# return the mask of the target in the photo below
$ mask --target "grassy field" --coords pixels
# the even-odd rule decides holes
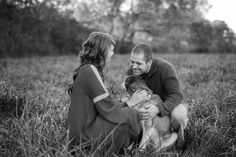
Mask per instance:
[[[68,149],[68,140],[67,131],[64,126],[69,104],[69,97],[67,93],[67,88],[72,79],[73,70],[78,66],[78,64],[75,56],[62,56],[58,57],[38,57],[0,60],[0,152],[0,156],[21,156],[25,157],[44,156],[57,156],[61,157],[70,156]],[[186,131],[186,138],[187,146],[185,151],[179,152],[174,149],[167,152],[157,153],[149,152],[149,156],[181,156],[185,157],[232,156],[236,156],[236,55],[229,54],[225,55],[200,54],[169,54],[167,55],[159,55],[173,63],[177,70],[178,75],[181,81],[181,89],[183,92],[183,101],[190,105],[189,116],[189,121]],[[117,55],[113,58],[110,66],[107,72],[107,85],[114,99],[118,99],[122,97],[124,92],[120,86],[128,66],[128,55],[124,56]],[[127,152],[125,156],[131,156]]]

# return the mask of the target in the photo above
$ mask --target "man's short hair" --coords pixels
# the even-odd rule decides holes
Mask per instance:
[[[153,52],[151,46],[147,44],[142,43],[137,45],[132,49],[132,52],[131,53],[139,54],[142,53],[144,54],[144,60],[146,63],[152,59],[152,54]]]

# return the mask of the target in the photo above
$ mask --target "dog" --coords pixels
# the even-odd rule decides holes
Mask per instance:
[[[151,142],[155,148],[159,151],[168,149],[174,145],[176,140],[177,140],[177,133],[173,133],[171,132],[170,121],[169,117],[165,116],[161,117],[159,116],[155,116],[154,118],[147,120],[142,120],[142,124],[143,132],[141,141],[139,145],[139,149],[141,150],[145,150],[147,145]],[[145,109],[146,109],[151,105],[155,105],[155,106],[162,102],[161,98],[156,94],[153,94],[151,89],[147,87],[146,83],[145,82],[140,76],[139,76],[132,75],[128,76],[124,79],[123,86],[126,90],[130,98],[137,90],[146,90],[150,96],[150,99],[149,99],[138,104],[134,106],[135,109],[141,112]]]

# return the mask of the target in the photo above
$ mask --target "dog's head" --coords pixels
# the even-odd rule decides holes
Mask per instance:
[[[125,88],[126,89],[128,94],[131,96],[138,90],[145,90],[149,93],[152,94],[152,90],[149,88],[147,86],[145,82],[140,76],[130,75],[131,76],[127,76],[124,80],[123,84]]]

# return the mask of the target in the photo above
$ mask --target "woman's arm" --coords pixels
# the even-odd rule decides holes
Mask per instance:
[[[87,67],[86,72],[81,72],[81,81],[83,81],[84,82],[83,87],[84,89],[92,100],[100,116],[101,116],[105,119],[113,123],[119,124],[123,124],[127,123],[131,125],[132,125],[133,129],[137,127],[137,123],[141,120],[141,114],[137,111],[134,109],[127,107],[129,106],[125,107],[124,103],[112,100],[110,94],[108,93],[99,73],[98,72],[96,68],[92,65],[91,65]]]

